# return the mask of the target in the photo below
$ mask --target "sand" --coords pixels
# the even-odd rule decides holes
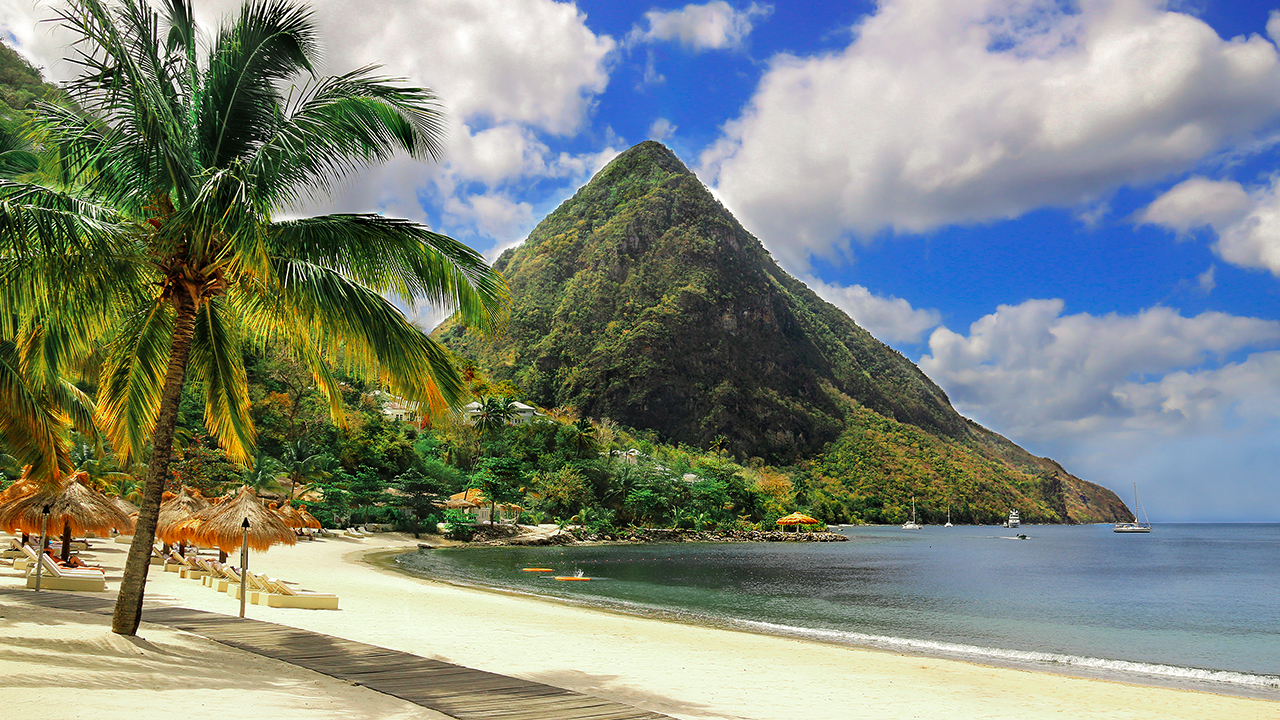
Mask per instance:
[[[250,569],[341,596],[341,611],[316,611],[249,606],[246,615],[562,687],[686,719],[721,718],[848,720],[852,718],[1147,718],[1218,719],[1280,717],[1280,702],[1040,673],[695,626],[584,609],[538,599],[460,587],[407,576],[379,566],[375,559],[417,546],[410,537],[384,533],[364,540],[326,539],[251,555]],[[187,717],[225,717],[231,688],[249,695],[255,718],[395,718],[442,717],[416,706],[276,661],[233,650],[187,634],[144,623],[137,641],[111,635],[105,618],[71,613],[49,613],[54,622],[0,605],[0,703],[16,717],[39,717],[55,687],[88,687],[95,692],[59,699],[67,717],[173,718],[173,702],[181,702]],[[147,600],[236,615],[239,601],[153,566],[147,586]],[[98,543],[91,557],[109,568],[109,587],[116,588],[126,546]],[[22,583],[16,572],[0,567],[0,587]]]

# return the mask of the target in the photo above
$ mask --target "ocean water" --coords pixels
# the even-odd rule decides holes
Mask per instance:
[[[1114,534],[1109,526],[1025,526],[1016,532],[997,527],[926,527],[918,532],[886,527],[836,527],[852,541],[839,543],[680,544],[423,550],[398,557],[402,569],[453,582],[547,596],[604,608],[695,623],[1016,666],[1280,699],[1280,524],[1157,524],[1149,535]],[[587,575],[591,582],[556,582],[550,575]],[[554,567],[554,573],[522,572],[525,567]]]

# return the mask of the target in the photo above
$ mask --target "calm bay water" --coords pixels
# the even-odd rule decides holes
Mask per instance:
[[[1162,524],[1149,535],[1115,535],[1109,526],[1026,526],[1027,540],[1015,539],[1014,532],[997,527],[844,528],[848,543],[675,544],[660,545],[426,550],[399,557],[403,569],[450,581],[538,594],[601,607],[704,624],[1015,665],[1280,697],[1280,524]],[[522,572],[523,567],[553,567],[556,575],[585,574],[591,582],[557,582],[547,574]]]

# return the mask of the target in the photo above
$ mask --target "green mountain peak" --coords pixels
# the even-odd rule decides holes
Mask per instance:
[[[572,406],[584,415],[653,430],[666,439],[702,447],[715,444],[738,456],[786,464],[848,446],[850,434],[874,417],[924,433],[931,441],[1038,474],[1071,476],[957,414],[943,391],[904,356],[875,339],[848,316],[781,269],[757,239],[741,226],[672,151],[650,140],[621,153],[535,228],[525,243],[504,253],[494,265],[508,278],[514,303],[507,333],[484,339],[448,323],[436,332],[449,347],[496,379],[514,382],[533,403],[548,407]]]

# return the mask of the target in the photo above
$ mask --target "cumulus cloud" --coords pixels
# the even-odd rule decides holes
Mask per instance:
[[[442,99],[450,118],[450,135],[441,164],[424,164],[401,159],[359,174],[339,189],[336,197],[316,197],[290,212],[378,211],[419,220],[437,220],[445,231],[466,236],[481,244],[510,243],[511,235],[531,228],[531,206],[513,199],[501,188],[528,177],[575,179],[603,152],[617,153],[611,147],[577,157],[552,151],[542,137],[574,134],[586,123],[594,98],[607,88],[614,39],[591,32],[576,5],[548,0],[387,0],[371,13],[367,6],[333,0],[319,0],[310,3],[327,49],[323,72],[342,72],[369,64],[383,64],[382,73],[432,88]],[[69,37],[52,25],[35,23],[50,14],[47,6],[35,11],[18,0],[1,0],[0,28],[15,38],[19,48],[56,79],[65,79],[76,69],[60,61]],[[239,8],[240,0],[210,0],[197,5],[198,20],[210,31]],[[431,196],[443,210],[441,218],[427,218],[418,200]]]
[[[929,354],[920,359],[920,367],[944,388],[960,410],[1014,438],[1044,441],[1134,432],[1150,437],[1190,435],[1226,426],[1229,417],[1262,421],[1280,419],[1280,337],[1280,322],[1208,312],[1188,318],[1169,308],[1156,307],[1131,316],[1078,314],[1064,316],[1062,300],[1031,300],[1015,306],[1005,306],[971,324],[967,337],[944,327],[934,331],[928,340]],[[1244,359],[1233,359],[1252,350]]]
[[[665,140],[673,135],[677,127],[666,118],[659,118],[651,124],[648,132],[649,138],[660,142]]]
[[[1243,218],[1254,203],[1241,184],[1233,181],[1219,181],[1201,177],[1193,177],[1173,187],[1145,209],[1139,216],[1142,222],[1164,226],[1180,233],[1186,233],[1201,226],[1227,227]]]
[[[941,321],[941,313],[932,309],[915,309],[905,299],[876,295],[861,285],[846,286],[828,283],[812,276],[801,276],[802,281],[821,297],[847,313],[853,320],[879,340],[889,343],[919,343],[926,332],[938,326]]]
[[[711,179],[736,213],[790,266],[803,267],[811,253],[829,254],[850,235],[868,237],[883,231],[920,232],[947,225],[1010,218],[1045,205],[1072,206],[1101,199],[1121,184],[1147,182],[1190,167],[1208,154],[1247,138],[1280,114],[1280,66],[1275,45],[1259,35],[1225,40],[1197,17],[1165,10],[1158,0],[1096,0],[1066,5],[1048,0],[887,0],[855,28],[853,41],[843,51],[812,57],[774,57],[743,114],[725,125],[722,138],[703,154],[700,175]]]
[[[654,10],[646,12],[644,17],[648,27],[643,29],[637,25],[628,36],[628,41],[633,43],[676,42],[694,51],[726,49],[739,47],[752,30],[754,17],[768,16],[772,11],[772,7],[755,3],[743,10],[737,10],[723,0],[715,0],[701,5],[690,4],[679,10],[664,11]]]
[[[1218,235],[1213,249],[1223,260],[1242,267],[1264,269],[1280,277],[1280,178],[1273,178],[1270,184],[1250,192],[1234,181],[1216,181],[1203,178],[1192,178],[1176,186],[1158,198],[1139,215],[1142,221],[1163,226],[1180,233],[1202,227],[1209,227]]]

